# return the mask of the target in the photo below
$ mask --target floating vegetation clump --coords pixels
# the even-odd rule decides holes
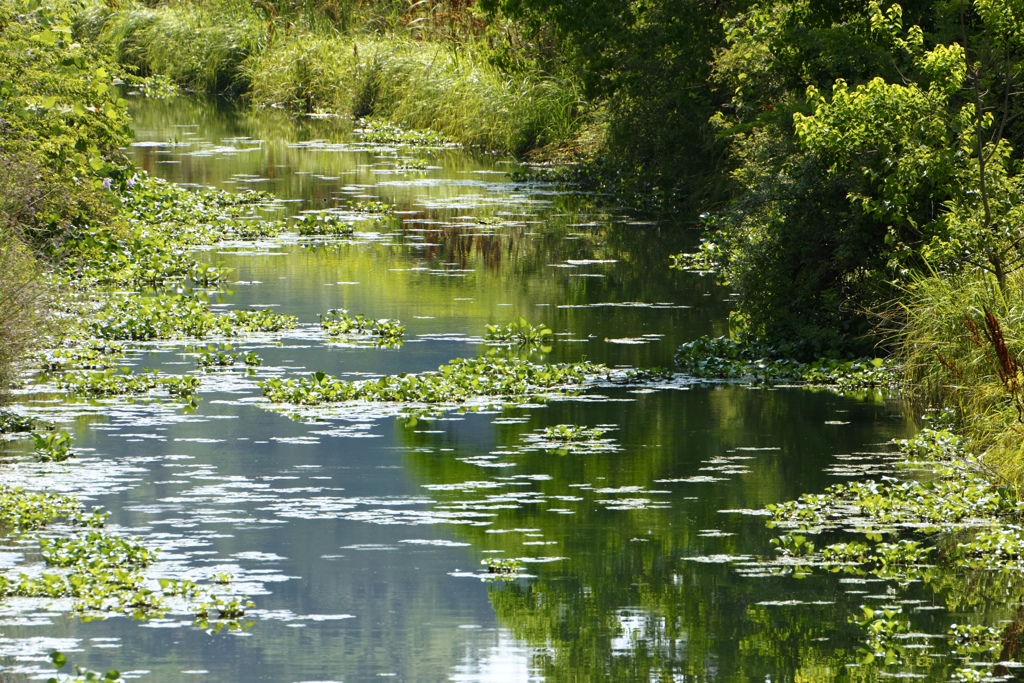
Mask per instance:
[[[489,580],[509,580],[518,578],[523,569],[523,564],[520,560],[512,558],[489,558],[480,561],[482,565],[486,566]]]
[[[566,390],[581,386],[588,378],[605,370],[604,366],[587,362],[559,365],[536,364],[516,359],[475,358],[471,359],[456,359],[440,367],[436,373],[410,374],[383,377],[377,380],[343,381],[320,371],[300,380],[272,378],[259,383],[264,395],[274,402],[308,405],[356,400],[419,403],[461,403],[476,397],[525,397],[553,390]]]
[[[553,334],[552,330],[543,325],[539,326],[532,325],[522,317],[504,326],[494,325],[487,325],[485,337],[486,341],[528,346],[539,345]]]
[[[407,159],[395,164],[395,169],[403,171],[425,171],[428,167],[428,162],[424,159]]]
[[[795,382],[804,384],[833,386],[843,389],[884,388],[895,386],[898,380],[897,371],[892,361],[882,358],[847,360],[824,358],[805,363],[786,357],[786,351],[761,341],[748,338],[734,339],[726,337],[702,337],[678,347],[675,360],[682,371],[698,378],[740,380],[761,383]]]
[[[349,201],[348,206],[349,210],[358,213],[364,214],[387,215],[393,214],[394,210],[394,206],[381,201]]]
[[[295,220],[295,227],[299,234],[305,236],[351,236],[355,230],[354,222],[339,214],[330,212],[316,212],[302,215]]]
[[[189,398],[196,393],[201,382],[199,377],[187,375],[162,375],[156,371],[137,374],[128,371],[118,372],[112,369],[101,371],[87,372],[70,372],[60,380],[59,385],[73,394],[92,397],[107,397],[145,394],[159,387],[164,387],[171,396]]]
[[[950,624],[946,640],[964,666],[957,670],[956,680],[988,680],[1000,660],[1016,658],[1003,652],[1005,644],[1014,640],[1021,627],[1015,605],[1024,600],[1024,586],[1019,576],[1024,565],[1024,537],[1018,521],[1024,508],[1014,492],[979,475],[979,463],[965,454],[962,440],[938,419],[912,439],[897,442],[904,454],[927,473],[923,480],[887,478],[834,485],[821,494],[810,494],[783,504],[766,506],[772,517],[767,526],[787,531],[771,541],[779,559],[762,563],[799,578],[820,571],[892,581],[902,589],[918,582],[942,595],[951,613],[966,604],[1011,605],[998,627],[991,624]],[[875,608],[865,606],[849,620],[863,628],[864,642],[861,664],[879,659],[886,664],[904,663],[923,653],[939,651],[928,637],[916,638],[920,631],[901,607],[897,591],[887,596],[888,604]],[[846,535],[846,539],[835,541],[835,535]]]
[[[76,456],[71,449],[73,438],[68,432],[61,430],[44,433],[33,432],[31,436],[34,442],[36,458],[41,462],[62,462]]]
[[[231,368],[240,360],[249,368],[253,368],[262,365],[263,359],[253,351],[244,354],[240,353],[231,353],[231,346],[220,349],[210,347],[198,354],[196,358],[198,367],[208,372],[212,370]]]
[[[380,346],[396,346],[401,345],[405,329],[399,320],[387,319],[372,319],[362,314],[350,315],[345,309],[331,309],[324,315],[320,315],[320,324],[328,338],[354,342],[370,340]]]
[[[560,455],[590,453],[600,453],[615,452],[621,450],[614,439],[604,437],[614,426],[602,426],[591,428],[569,424],[561,424],[540,429],[523,436],[524,443],[523,450],[544,450]]]
[[[46,683],[124,683],[119,671],[113,669],[103,673],[86,669],[77,665],[73,667],[74,676],[60,674],[56,677],[47,678]],[[55,651],[50,654],[50,660],[58,670],[63,668],[67,663],[67,658],[61,651]]]
[[[142,341],[187,338],[203,339],[212,336],[228,337],[253,332],[276,332],[294,327],[296,320],[293,316],[276,314],[269,309],[251,309],[217,314],[211,310],[208,302],[194,295],[180,294],[160,294],[155,296],[125,295],[113,297],[87,324],[87,328],[98,337],[105,340],[129,340]]]
[[[38,422],[35,418],[4,410],[0,410],[0,434],[5,434],[26,433],[38,429]]]
[[[409,129],[388,122],[375,119],[361,119],[356,130],[362,137],[364,141],[374,144],[413,146],[424,146],[437,147],[453,145],[451,139],[441,133],[428,129]]]
[[[158,550],[146,546],[137,538],[123,536],[105,530],[107,513],[98,508],[86,512],[74,496],[35,492],[0,484],[0,527],[9,535],[20,537],[30,534],[38,540],[39,555],[46,566],[42,572],[9,571],[0,575],[0,598],[73,598],[73,611],[92,615],[119,611],[143,619],[164,615],[169,609],[166,600],[173,597],[202,598],[209,595],[206,589],[190,581],[161,579],[154,583],[144,573],[157,559]],[[59,521],[65,523],[57,536],[50,527]],[[238,617],[217,615],[216,619],[230,621]]]
[[[211,245],[223,240],[248,240],[278,236],[284,228],[284,221],[264,219],[257,214],[265,208],[275,208],[273,196],[260,192],[230,193],[210,190],[191,191],[143,174],[134,177],[119,194],[122,204],[117,221],[110,225],[86,228],[64,246],[64,276],[80,286],[96,284],[135,288],[187,281],[206,287],[223,282],[230,271],[219,266],[200,263],[186,251],[192,247]]]
[[[54,349],[40,357],[40,366],[46,371],[62,371],[74,368],[86,370],[103,370],[118,366],[125,353],[125,346],[120,343],[96,339],[92,339],[84,342],[65,347]]]

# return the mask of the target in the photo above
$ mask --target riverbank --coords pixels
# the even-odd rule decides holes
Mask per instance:
[[[102,4],[89,5],[78,17],[75,28],[86,40],[111,50],[120,63],[145,76],[160,75],[198,93],[229,93],[257,107],[278,107],[304,114],[328,114],[369,118],[415,129],[430,129],[464,146],[516,155],[571,143],[584,125],[590,112],[578,85],[571,78],[539,71],[504,72],[494,65],[481,29],[467,28],[460,36],[442,36],[429,17],[411,14],[384,30],[378,30],[374,17],[363,17],[349,29],[305,15],[290,21],[267,15],[248,3],[194,4],[184,3],[153,8],[130,4],[114,9]]]

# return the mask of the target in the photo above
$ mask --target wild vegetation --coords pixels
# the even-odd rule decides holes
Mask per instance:
[[[1019,89],[1024,58],[1024,14],[1009,0],[839,2],[765,0],[761,2],[484,0],[479,3],[287,2],[82,3],[44,7],[20,0],[0,8],[0,384],[11,384],[11,361],[24,356],[52,308],[79,318],[38,362],[66,392],[88,398],[145,395],[161,388],[195,407],[199,377],[117,371],[126,342],[221,339],[286,330],[297,320],[266,309],[217,312],[206,291],[228,282],[231,270],[200,260],[190,248],[276,236],[287,228],[266,193],[191,192],[135,173],[121,156],[129,125],[116,80],[166,95],[176,86],[243,97],[252,105],[351,117],[365,145],[435,147],[457,144],[578,164],[554,176],[611,191],[639,205],[669,207],[698,222],[704,238],[697,253],[676,255],[676,267],[713,273],[740,294],[729,337],[698,339],[679,348],[677,365],[690,376],[861,389],[903,385],[915,406],[951,409],[903,448],[904,459],[929,462],[906,480],[857,481],[769,508],[777,528],[775,570],[801,576],[822,572],[922,583],[959,599],[988,577],[1018,569],[1024,549],[1016,524],[1024,459],[1019,439],[1024,422],[1024,312],[1024,194]],[[77,611],[162,615],[169,600],[188,598],[198,626],[238,627],[251,604],[244,596],[218,597],[190,582],[145,578],[157,551],[134,539],[102,531],[102,514],[85,516],[71,498],[0,489],[0,522],[17,534],[66,523],[72,532],[38,538],[44,574],[0,577],[0,597],[74,597]],[[260,388],[269,401],[302,405],[358,401],[455,405],[483,397],[517,402],[539,394],[576,391],[607,369],[591,363],[552,365],[489,357],[455,360],[433,372],[348,382],[321,372],[298,379],[265,379]],[[975,680],[1020,646],[1020,615],[1004,624],[950,624],[943,643],[965,659],[958,679]],[[900,608],[888,605],[851,616],[864,633],[865,660],[899,661],[929,644],[914,641],[914,623]],[[527,446],[563,456],[618,452],[605,428],[560,424],[524,436]],[[320,319],[327,339],[397,346],[405,333],[401,323],[334,310]],[[73,436],[14,413],[0,413],[0,433],[31,435],[38,461],[63,464],[76,456]],[[388,204],[365,201],[340,212],[307,214],[291,224],[302,236],[348,237],[355,221],[394,213]],[[487,325],[485,339],[499,346],[541,346],[553,333],[521,318],[508,325]],[[260,357],[211,347],[195,356],[203,371],[261,364]],[[516,579],[524,568],[517,559],[484,560],[491,578]]]
[[[271,401],[307,405],[361,400],[412,403],[462,403],[474,397],[526,398],[549,391],[574,390],[589,378],[603,371],[603,366],[585,362],[561,365],[537,364],[517,359],[459,358],[439,367],[436,373],[410,374],[383,377],[378,380],[343,381],[319,371],[299,380],[271,378],[259,383],[263,392]]]

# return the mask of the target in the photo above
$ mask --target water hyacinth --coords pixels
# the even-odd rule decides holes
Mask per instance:
[[[189,398],[198,390],[201,380],[196,376],[165,375],[155,372],[136,374],[128,372],[117,373],[112,368],[104,371],[90,372],[73,372],[66,375],[59,381],[59,385],[74,394],[93,397],[103,397],[145,394],[159,387],[164,387],[170,395]]]
[[[420,403],[461,403],[475,397],[523,397],[549,390],[567,389],[581,386],[588,378],[604,371],[604,366],[587,362],[561,365],[543,365],[517,359],[476,358],[472,359],[456,359],[440,367],[436,373],[410,374],[383,377],[377,380],[343,381],[319,371],[300,380],[272,378],[259,383],[264,395],[274,402],[308,405],[355,400]]]
[[[379,345],[396,345],[401,343],[405,328],[398,320],[384,319],[372,319],[362,314],[350,315],[345,309],[331,309],[324,315],[320,315],[320,324],[325,333],[329,338],[350,341],[372,340]]]
[[[228,337],[253,332],[276,332],[294,327],[296,320],[293,316],[277,314],[268,309],[253,309],[214,314],[207,302],[195,296],[161,294],[156,296],[125,295],[114,297],[87,323],[87,328],[99,338],[107,340],[131,340],[140,341],[188,338],[201,339],[212,336]]]
[[[844,389],[891,387],[897,385],[897,371],[893,361],[880,358],[865,358],[850,360],[823,358],[807,363],[786,357],[785,350],[776,348],[759,340],[743,337],[736,339],[725,337],[702,337],[678,347],[675,359],[678,366],[684,372],[698,378],[737,380],[767,383],[793,382],[814,385],[834,386]]]

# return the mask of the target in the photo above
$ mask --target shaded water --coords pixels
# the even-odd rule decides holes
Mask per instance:
[[[890,440],[911,430],[893,405],[818,392],[677,383],[660,390],[604,386],[546,404],[457,413],[411,423],[383,411],[328,411],[319,422],[268,410],[254,382],[259,378],[322,370],[344,377],[429,370],[450,359],[493,351],[481,341],[485,325],[523,318],[552,327],[557,341],[531,358],[559,362],[581,359],[635,367],[668,366],[679,342],[726,331],[729,293],[701,275],[669,272],[667,256],[693,239],[684,227],[650,223],[596,208],[590,199],[509,182],[510,163],[453,150],[399,150],[359,145],[344,121],[303,120],[180,99],[136,103],[136,162],[156,176],[214,187],[266,189],[290,201],[287,211],[339,206],[348,200],[382,200],[398,207],[397,217],[360,225],[352,239],[328,241],[291,237],[262,245],[214,250],[206,256],[234,269],[233,281],[216,296],[224,306],[274,305],[303,324],[270,340],[241,340],[234,348],[257,351],[267,362],[253,377],[239,370],[203,374],[202,404],[194,415],[162,403],[35,403],[33,409],[72,425],[86,456],[69,465],[17,465],[10,478],[38,482],[41,475],[113,512],[111,522],[164,548],[158,573],[202,578],[228,571],[257,604],[246,632],[207,634],[181,615],[139,624],[123,617],[87,623],[8,605],[0,614],[0,646],[10,671],[38,670],[40,653],[57,646],[91,668],[134,670],[146,681],[487,681],[814,680],[813,671],[842,671],[862,637],[846,618],[878,588],[825,576],[799,581],[743,564],[743,556],[771,555],[764,519],[751,511],[863,473]],[[315,323],[331,307],[401,320],[408,328],[402,348],[382,349],[326,344]],[[606,427],[615,447],[601,452],[557,454],[530,445],[544,427],[567,423]],[[141,349],[132,365],[195,372],[194,347],[165,344]],[[527,576],[511,581],[489,581],[482,561],[519,557]],[[401,169],[418,159],[427,162],[423,171]]]

